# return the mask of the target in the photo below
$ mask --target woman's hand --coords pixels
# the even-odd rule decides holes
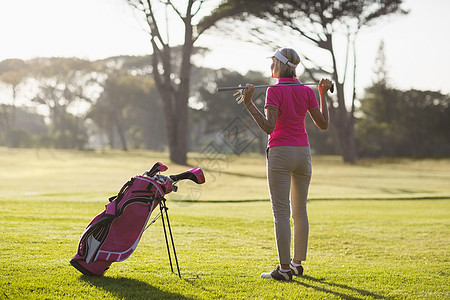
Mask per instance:
[[[244,104],[247,106],[251,104],[252,104],[252,97],[255,89],[253,84],[246,83],[246,87],[243,91],[244,99]]]
[[[331,80],[324,78],[322,78],[319,83],[319,84],[318,88],[320,93],[325,93],[332,88],[333,85]]]
[[[309,112],[313,120],[317,127],[323,130],[327,129],[329,125],[329,114],[326,96],[327,91],[331,89],[333,86],[332,82],[328,79],[322,78],[318,85],[319,91],[320,103],[320,107],[314,109]]]

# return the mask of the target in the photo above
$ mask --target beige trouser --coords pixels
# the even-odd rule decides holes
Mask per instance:
[[[279,261],[280,264],[289,264],[290,260],[290,253],[291,231],[290,220],[291,208],[292,212],[294,235],[294,259],[300,261],[306,260],[309,226],[306,206],[307,200],[308,190],[311,178],[311,162],[310,147],[277,146],[268,149],[267,158],[267,173],[271,202],[274,218],[275,235],[276,239]]]

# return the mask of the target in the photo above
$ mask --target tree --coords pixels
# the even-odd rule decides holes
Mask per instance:
[[[375,85],[367,89],[367,96],[361,101],[361,111],[364,117],[357,122],[358,134],[358,150],[361,156],[369,157],[392,156],[428,157],[433,156],[448,157],[450,153],[450,137],[447,132],[450,125],[450,96],[433,91],[424,91],[414,90],[404,91],[388,88],[382,89],[381,86]]]
[[[144,143],[147,148],[158,148],[151,142],[156,140],[160,142],[163,137],[161,137],[161,129],[158,125],[162,126],[163,120],[158,110],[161,105],[160,100],[156,93],[153,80],[147,76],[129,74],[126,69],[118,69],[110,72],[107,79],[104,84],[102,94],[96,103],[92,106],[87,115],[88,118],[94,121],[99,129],[106,133],[108,137],[110,147],[114,149],[114,138],[117,132],[123,150],[127,151],[130,140],[135,148],[144,147]],[[146,135],[142,130],[143,126],[147,127]]]
[[[226,0],[211,15],[221,15],[227,10],[239,12],[235,15],[241,16],[246,22],[258,25],[250,25],[255,36],[265,41],[272,44],[277,35],[285,29],[300,36],[313,45],[329,53],[329,60],[328,67],[319,65],[306,55],[302,55],[303,66],[312,77],[317,77],[314,71],[331,74],[335,84],[336,96],[332,98],[333,105],[329,105],[332,120],[331,127],[336,134],[339,142],[344,162],[352,163],[356,161],[356,150],[354,126],[355,100],[356,57],[355,40],[362,27],[371,25],[383,16],[395,13],[407,13],[400,8],[401,0],[345,0],[341,1],[325,0],[314,1],[296,0]],[[347,45],[345,57],[341,60],[338,56],[335,41],[335,37],[343,34],[346,38]],[[350,99],[346,99],[346,94],[343,86],[351,86],[351,94]],[[348,74],[353,75],[352,82],[348,82]],[[259,22],[252,18],[248,18],[249,14],[255,16]],[[286,43],[286,35],[283,35],[283,43]]]
[[[412,90],[406,91],[397,90],[389,87],[388,74],[386,66],[386,57],[384,51],[384,43],[381,41],[375,64],[374,72],[375,76],[373,85],[366,89],[366,95],[361,101],[360,112],[362,116],[357,123],[357,131],[358,151],[359,155],[367,157],[388,156],[411,156],[415,157],[436,156],[448,156],[450,152],[450,137],[447,130],[450,126],[450,111],[449,107],[450,97],[437,92]]]
[[[388,81],[389,81],[389,77],[387,67],[387,59],[385,54],[385,50],[384,41],[382,40],[379,45],[377,56],[375,60],[375,62],[374,73],[375,77],[373,81],[374,85],[378,85],[382,86],[387,87]]]
[[[97,82],[92,78],[93,72],[91,62],[73,58],[39,58],[29,63],[33,65],[35,74],[40,74],[36,78],[39,90],[37,94],[32,100],[39,105],[43,105],[48,109],[50,119],[52,123],[50,127],[50,134],[55,137],[56,146],[63,148],[83,148],[87,140],[84,126],[80,117],[69,112],[69,108],[80,102],[86,102],[91,103],[93,100],[88,92],[91,84],[96,86]]]
[[[188,145],[188,102],[190,95],[190,78],[192,65],[191,58],[196,40],[209,28],[215,24],[220,18],[231,15],[228,13],[212,18],[201,26],[195,24],[206,0],[191,0],[183,1],[177,6],[170,0],[127,0],[128,3],[143,14],[147,23],[153,52],[152,57],[153,77],[157,88],[163,100],[167,139],[169,145],[170,159],[174,162],[180,164],[186,164]],[[177,21],[181,21],[184,31],[181,46],[174,44],[170,41],[170,30]],[[168,16],[169,12],[179,19],[171,19],[169,25]],[[178,53],[180,60],[175,60]],[[176,52],[177,47],[181,52]]]
[[[268,84],[268,78],[261,73],[250,71],[244,75],[237,72],[224,69],[214,70],[206,69],[202,69],[203,76],[199,81],[197,98],[200,106],[197,110],[193,110],[190,116],[195,123],[195,128],[200,129],[202,134],[197,134],[194,142],[199,145],[204,134],[210,137],[209,142],[213,136],[223,143],[227,144],[227,151],[232,151],[235,153],[240,153],[244,151],[257,151],[264,152],[267,141],[267,136],[262,134],[256,124],[250,116],[243,105],[237,104],[230,93],[216,93],[216,86],[236,86],[247,81],[252,82],[264,83]],[[253,97],[253,101],[260,109],[264,109],[265,90],[257,90]],[[235,145],[229,140],[225,138],[225,134],[233,132],[233,138],[239,145]]]
[[[203,106],[201,110],[201,119],[205,122],[206,132],[209,133],[214,133],[222,131],[231,121],[244,112],[245,114],[245,108],[241,105],[237,105],[230,93],[222,93],[218,94],[213,88],[214,83],[220,86],[236,86],[247,81],[252,82],[264,83],[268,84],[268,79],[260,73],[254,72],[248,72],[245,76],[237,72],[223,69],[212,71],[211,69],[205,78],[215,82],[206,82],[199,88],[199,98]],[[264,90],[259,90],[254,95],[255,101],[261,101],[258,97],[261,93],[265,94]]]
[[[27,77],[28,73],[27,67],[24,61],[19,59],[8,59],[0,62],[0,81],[5,83],[11,86],[12,92],[12,104],[9,106],[3,106],[5,115],[2,123],[4,124],[6,137],[7,143],[10,142],[16,128],[16,103],[17,91],[18,87],[24,80]]]

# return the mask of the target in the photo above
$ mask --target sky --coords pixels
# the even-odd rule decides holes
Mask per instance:
[[[76,57],[93,60],[119,55],[147,55],[151,53],[151,47],[143,18],[122,0],[0,0],[0,61],[11,58],[29,59],[37,57]],[[369,28],[361,31],[356,41],[357,53],[357,91],[362,94],[363,89],[371,85],[373,78],[373,71],[380,41],[384,41],[388,72],[391,86],[401,89],[414,89],[438,91],[450,95],[450,39],[448,38],[450,30],[450,0],[404,0],[402,7],[410,10],[409,15],[389,17]],[[241,42],[231,36],[217,38],[213,33],[199,39],[197,46],[206,46],[212,49],[210,53],[202,59],[201,64],[213,68],[228,68],[244,73],[250,70],[261,71],[270,77],[270,61],[264,59],[276,49],[268,49],[264,46]],[[286,46],[301,51],[301,46],[289,40]],[[214,4],[208,4],[208,9],[212,9]],[[175,35],[171,40],[177,40]]]

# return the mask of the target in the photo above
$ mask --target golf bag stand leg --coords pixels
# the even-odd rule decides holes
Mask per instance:
[[[174,272],[172,262],[167,234],[165,223],[165,219],[166,219],[171,241],[173,251],[176,264],[179,278],[181,279],[180,269],[179,266],[178,262],[174,243],[168,215],[167,211],[168,209],[165,203],[166,200],[164,198],[160,201],[160,205],[162,224],[163,226],[166,243],[171,269],[172,272]]]

